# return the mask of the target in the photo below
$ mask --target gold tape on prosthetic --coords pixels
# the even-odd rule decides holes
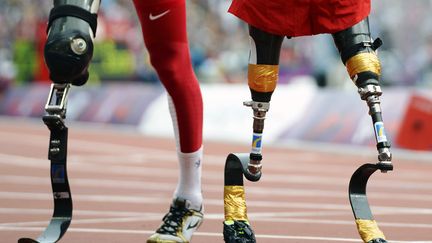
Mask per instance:
[[[225,219],[226,221],[235,220],[240,221],[238,220],[248,221],[247,215],[247,211],[245,199],[244,187],[242,186],[224,186],[224,201]]]
[[[258,92],[271,92],[275,90],[278,77],[279,66],[277,65],[250,64],[248,66],[248,84],[251,89]]]
[[[346,63],[346,67],[350,77],[354,78],[356,74],[363,72],[368,71],[375,73],[378,75],[382,74],[381,73],[381,67],[380,62],[376,54],[374,53],[360,53],[350,58]]]
[[[358,230],[359,233],[363,241],[366,243],[374,239],[380,238],[385,240],[385,237],[383,232],[379,229],[377,224],[375,220],[371,220],[357,219],[356,222]]]

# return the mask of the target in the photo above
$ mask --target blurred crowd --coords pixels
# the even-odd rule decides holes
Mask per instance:
[[[383,85],[432,87],[432,14],[432,0],[401,1],[387,0],[372,0],[373,8],[370,18],[371,29],[373,37],[380,37],[385,43],[378,51],[383,67]],[[193,64],[200,82],[205,83],[215,83],[222,82],[229,83],[246,82],[246,75],[249,47],[249,42],[246,25],[227,12],[230,0],[187,0],[188,30]],[[131,0],[103,0],[99,13],[97,37],[95,41],[95,51],[91,69],[90,83],[126,80],[157,83],[158,78],[149,63],[148,55],[143,43],[139,24]],[[0,89],[12,84],[16,85],[32,82],[47,82],[47,72],[43,60],[43,43],[46,36],[46,24],[48,13],[52,6],[52,0],[1,0],[0,5]],[[297,75],[308,75],[314,77],[319,86],[352,87],[330,35],[320,35],[318,36],[287,39],[283,43],[280,66],[280,83],[290,83]]]

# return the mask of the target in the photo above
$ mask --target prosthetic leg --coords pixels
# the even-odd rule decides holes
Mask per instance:
[[[392,156],[390,150],[390,143],[387,139],[384,126],[380,104],[380,97],[382,93],[379,83],[380,73],[380,63],[375,51],[383,43],[378,39],[372,42],[370,35],[368,19],[367,18],[349,29],[333,34],[334,41],[341,55],[342,61],[346,65],[348,72],[358,89],[361,99],[366,101],[369,108],[369,115],[371,116],[374,128],[377,145],[378,155],[378,162],[373,164],[369,163],[360,166],[354,173],[351,178],[349,186],[349,196],[352,209],[356,222],[358,231],[362,239],[366,243],[382,243],[387,242],[383,233],[379,228],[373,217],[367,198],[366,191],[367,182],[369,178],[375,171],[379,170],[384,173],[393,170],[393,166],[391,162]]]
[[[50,171],[52,188],[54,200],[54,212],[51,221],[43,233],[35,240],[24,238],[19,239],[17,243],[27,243],[40,242],[47,243],[56,242],[63,236],[70,224],[72,217],[72,199],[67,174],[66,160],[67,156],[67,145],[68,129],[65,125],[63,119],[65,119],[67,98],[70,87],[70,84],[52,84],[47,103],[45,109],[47,114],[43,116],[43,120],[51,132],[50,137],[48,157],[51,162]]]
[[[248,69],[248,83],[251,93],[252,101],[244,102],[244,105],[252,108],[253,112],[253,131],[251,153],[229,154],[226,161],[225,168],[224,204],[225,216],[223,235],[226,243],[252,243],[256,242],[254,233],[248,221],[243,181],[243,175],[249,180],[254,182],[259,180],[262,174],[262,137],[266,113],[268,112],[272,93],[275,90],[278,77],[278,69],[280,49],[284,37],[266,33],[250,26],[251,48],[251,52],[250,61]]]
[[[42,234],[35,240],[28,238],[20,238],[17,243],[53,243],[58,241],[66,232],[72,220],[72,200],[67,173],[67,149],[68,129],[65,124],[67,100],[71,85],[84,85],[88,78],[88,66],[92,56],[93,48],[92,40],[96,31],[96,13],[99,7],[99,0],[80,1],[66,0],[54,0],[54,7],[50,13],[48,28],[48,38],[45,48],[45,59],[50,72],[50,76],[53,81],[45,108],[46,113],[43,117],[43,121],[50,131],[48,158],[51,162],[50,169],[51,183],[54,201],[54,211],[50,223]]]

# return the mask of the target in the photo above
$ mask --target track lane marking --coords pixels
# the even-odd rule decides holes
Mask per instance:
[[[259,239],[276,239],[283,240],[281,239],[294,240],[322,241],[329,241],[352,242],[359,242],[359,239],[355,238],[328,237],[303,236],[289,235],[278,235],[262,234],[258,234],[255,236]],[[101,233],[105,234],[109,233],[114,234],[130,234],[149,235],[154,233],[154,231],[142,230],[135,230],[113,229],[89,228],[82,228],[70,227],[68,230],[68,234],[75,233]],[[10,227],[0,226],[0,231],[18,231],[22,232],[25,231],[32,232],[44,230],[44,227]],[[205,232],[199,232],[199,231],[194,234],[195,236],[218,237],[223,237],[221,233]],[[432,241],[396,241],[392,240],[391,243],[432,243]]]

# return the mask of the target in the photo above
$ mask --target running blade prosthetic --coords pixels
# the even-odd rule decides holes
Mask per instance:
[[[63,119],[65,118],[67,98],[68,93],[70,88],[70,84],[52,84],[48,100],[45,109],[47,113],[43,118],[44,123],[50,129],[50,137],[48,157],[50,161],[50,173],[54,202],[54,210],[51,221],[42,234],[35,240],[28,238],[20,238],[17,243],[53,243],[58,241],[66,232],[72,220],[72,200],[67,173],[67,164],[66,166],[68,129],[65,125]]]

